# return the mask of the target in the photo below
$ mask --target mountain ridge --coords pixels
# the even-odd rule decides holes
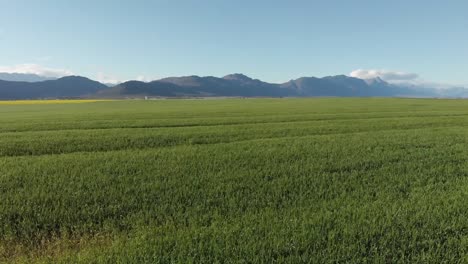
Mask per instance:
[[[53,80],[48,80],[37,82],[20,82],[0,80],[0,99],[14,100],[21,99],[29,99],[52,98],[79,97],[90,97],[101,89],[109,88],[105,85],[82,76],[68,76]]]
[[[432,88],[423,88],[416,86],[391,84],[378,77],[371,79],[361,79],[345,75],[327,76],[321,78],[313,77],[302,77],[283,83],[270,83],[255,79],[240,73],[235,73],[221,77],[192,75],[177,77],[169,77],[147,82],[133,80],[124,82],[111,87],[85,77],[77,76],[68,76],[52,80],[46,80],[37,82],[11,81],[0,80],[0,99],[27,99],[76,97],[83,98],[134,98],[147,96],[156,97],[323,97],[327,96],[344,97],[468,97],[468,90],[462,87],[444,90]]]

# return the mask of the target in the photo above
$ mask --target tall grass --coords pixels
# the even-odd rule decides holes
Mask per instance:
[[[456,100],[377,99],[241,99],[235,100],[121,101],[74,105],[0,106],[0,259],[6,262],[120,263],[363,263],[367,262],[388,263],[463,263],[468,261],[468,163],[468,102]]]

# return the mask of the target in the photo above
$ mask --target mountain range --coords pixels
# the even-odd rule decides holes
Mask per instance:
[[[100,90],[108,88],[106,85],[89,79],[84,77],[74,76],[67,76],[69,77],[64,77],[54,80],[49,80],[36,82],[14,81],[8,81],[0,80],[0,99],[8,100],[17,99],[29,99],[52,98],[84,97],[91,97],[100,91]]]
[[[145,96],[158,97],[312,97],[319,96],[356,97],[468,97],[468,89],[461,87],[442,89],[406,84],[391,84],[379,78],[365,80],[343,75],[331,76],[321,78],[311,77],[303,77],[280,84],[269,83],[240,74],[231,74],[221,78],[209,76],[205,77],[195,76],[171,77],[149,82],[129,81],[110,87],[102,83],[78,76],[71,76],[48,80],[41,80],[41,76],[37,76],[16,74],[13,81],[10,73],[9,80],[2,80],[2,76],[7,76],[0,73],[0,98],[5,100],[51,98],[140,98]],[[35,77],[38,81],[32,81]]]

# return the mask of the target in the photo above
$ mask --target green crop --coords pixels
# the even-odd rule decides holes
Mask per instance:
[[[468,100],[357,98],[322,98],[317,99],[264,99],[109,101],[74,104],[42,104],[0,105],[0,262],[39,263],[468,263]]]

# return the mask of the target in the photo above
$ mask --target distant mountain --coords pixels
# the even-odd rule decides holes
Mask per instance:
[[[249,78],[244,75],[237,74],[230,75],[220,78],[210,76],[206,77],[193,76],[175,77],[166,78],[148,83],[136,81],[130,81],[123,83],[99,93],[99,96],[126,96],[143,95],[168,97],[185,96],[228,96],[251,97],[274,97],[289,96],[295,94],[294,91],[287,90],[276,84],[272,84]]]
[[[130,97],[147,96],[170,97],[207,97],[211,96],[226,97],[232,96],[241,97],[314,97],[318,96],[353,97],[468,97],[468,90],[464,88],[441,89],[427,88],[406,84],[391,84],[379,78],[365,80],[343,75],[329,76],[321,78],[311,77],[303,77],[280,84],[267,83],[238,73],[229,75],[219,78],[210,76],[206,77],[194,76],[172,77],[146,83],[138,81],[129,81],[99,92],[96,96],[105,97]]]
[[[236,74],[230,74],[223,77],[223,79],[228,80],[230,80],[242,82],[250,82],[255,81],[255,80],[243,74],[239,73],[234,73]]]
[[[37,82],[56,79],[57,78],[46,77],[34,74],[14,73],[6,73],[0,72],[0,80],[9,81],[13,81],[32,82]]]
[[[296,90],[299,96],[360,96],[368,94],[369,86],[362,80],[350,77],[339,75],[341,76],[331,76],[322,78],[310,77],[304,77],[294,80],[292,80],[280,86],[291,89]]]
[[[449,98],[468,98],[468,89],[464,87],[451,85],[447,84],[429,83],[413,83],[401,82],[403,83],[394,84],[394,86],[411,91],[412,97],[428,97]]]
[[[379,77],[375,77],[377,78],[367,79],[362,79],[369,85],[382,84],[386,84],[386,82]]]
[[[442,97],[463,98],[468,98],[468,89],[467,89],[463,87],[449,87],[451,88],[438,89],[434,89],[434,91],[438,96],[436,97]]]
[[[26,99],[49,98],[80,97],[88,97],[107,87],[103,84],[84,77],[74,76],[70,76],[52,80],[37,82],[24,82],[4,81],[0,80],[0,99]]]
[[[269,83],[254,79],[242,74],[237,73],[225,76],[221,78],[209,76],[205,77],[195,76],[171,77],[149,82],[129,81],[110,87],[106,85],[83,77],[75,76],[64,77],[60,79],[36,82],[24,82],[0,81],[0,99],[21,99],[78,97],[127,98],[148,96],[159,97],[307,97],[324,96],[347,97],[468,97],[468,90],[462,87],[450,87],[446,89],[434,88],[408,84],[391,84],[379,78],[365,80],[342,75],[319,78],[313,77],[303,77],[280,84]]]
[[[311,77],[303,77],[280,85],[283,87],[296,90],[299,96],[328,96],[351,97],[361,97],[380,96],[384,97],[389,96],[403,96],[410,93],[410,91],[390,84],[380,79],[365,80],[343,75],[336,76],[329,76],[321,78]]]
[[[139,81],[128,81],[121,84],[99,91],[95,96],[102,97],[118,98],[121,97],[147,96],[157,96],[170,97],[177,96],[183,92],[183,88],[174,84],[166,83],[155,81],[148,83],[143,82]]]

